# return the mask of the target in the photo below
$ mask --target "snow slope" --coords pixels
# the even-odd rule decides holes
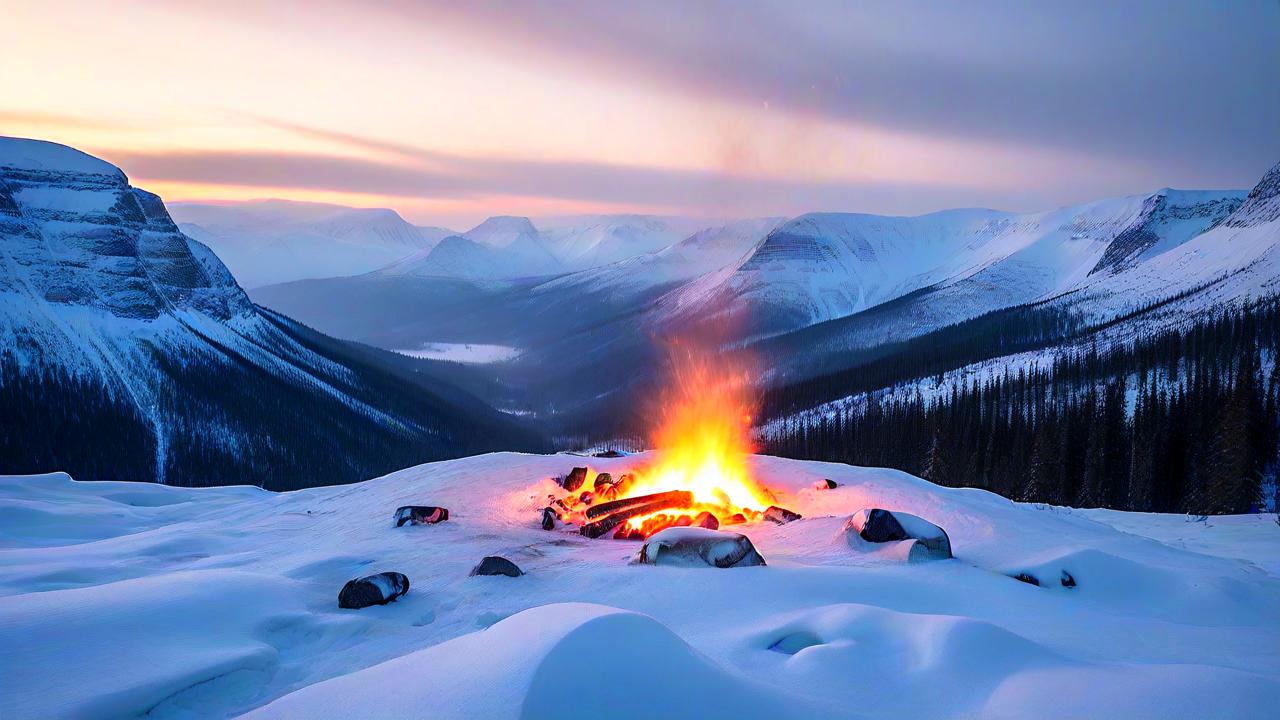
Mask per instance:
[[[23,375],[29,396],[52,396],[48,371],[58,371],[91,385],[118,402],[114,420],[142,425],[155,444],[151,473],[133,478],[203,484],[219,477],[210,456],[256,463],[261,476],[235,475],[242,482],[295,473],[311,458],[333,452],[339,459],[324,464],[336,473],[356,455],[350,446],[338,449],[344,435],[385,437],[369,455],[383,458],[395,446],[462,454],[462,446],[507,424],[493,409],[433,378],[422,362],[407,381],[394,366],[329,338],[315,337],[292,322],[257,309],[211,249],[179,232],[159,197],[132,186],[120,170],[63,145],[0,137],[0,362]],[[7,447],[8,470],[52,469],[68,442],[32,454],[23,447]],[[57,426],[77,439],[93,435],[86,421]],[[464,430],[473,411],[499,425],[487,429]],[[131,444],[102,450],[101,455],[145,452]],[[485,449],[510,446],[485,440]]]
[[[897,340],[904,331],[921,332],[994,310],[1050,297],[1080,286],[1093,273],[1131,267],[1157,251],[1177,247],[1228,215],[1243,200],[1243,193],[1163,190],[1153,194],[1116,198],[1024,216],[989,210],[953,210],[915,217],[822,213],[801,216],[779,226],[740,266],[701,278],[673,293],[662,312],[678,321],[730,315],[749,316],[748,336],[774,335],[849,316],[921,290],[929,294],[906,306],[905,324],[885,319]]]
[[[678,242],[699,230],[716,227],[724,223],[693,218],[640,215],[589,215],[539,221],[544,239],[549,249],[568,267],[576,270],[602,266],[659,251]]]
[[[805,519],[784,526],[742,525],[769,565],[721,570],[630,565],[637,544],[539,530],[537,510],[553,481],[583,458],[502,453],[420,466],[356,485],[276,494],[249,488],[184,489],[121,483],[75,483],[63,474],[0,478],[0,646],[22,660],[0,675],[0,715],[7,717],[334,717],[546,718],[606,711],[609,717],[859,718],[863,717],[1041,718],[1268,718],[1280,700],[1280,537],[1272,516],[1226,517],[1199,524],[1186,518],[1023,505],[977,490],[939,488],[902,472],[756,456],[751,463],[758,476]],[[957,559],[915,566],[855,553],[839,534],[847,516],[869,505],[903,510],[940,524],[949,534]],[[346,579],[382,570],[404,571],[413,586],[397,603],[358,611],[338,611],[335,596]],[[436,502],[452,509],[449,522],[436,526],[392,528],[397,505]],[[527,571],[524,577],[467,577],[472,565],[491,554],[505,555]],[[641,457],[585,460],[595,470],[622,472]],[[1039,588],[1009,578],[1026,571],[1044,581]],[[835,491],[811,489],[821,477],[838,481]],[[1056,582],[1065,569],[1079,585],[1069,590]]]
[[[213,248],[243,286],[253,287],[302,279],[355,275],[373,270],[430,248],[451,231],[411,225],[392,210],[273,200],[222,204],[175,203],[168,206],[181,231]]]

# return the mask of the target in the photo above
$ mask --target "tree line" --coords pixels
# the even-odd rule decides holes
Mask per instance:
[[[1059,350],[1047,361],[958,384],[927,397],[929,377],[898,385],[895,392],[871,393],[811,420],[791,415],[764,438],[764,450],[776,455],[899,468],[943,485],[980,487],[1023,501],[1132,510],[1205,514],[1252,512],[1262,507],[1264,478],[1275,478],[1280,427],[1280,363],[1276,362],[1280,323],[1280,301],[1271,299],[1240,309],[1225,310],[1188,327],[1139,336],[1101,352],[1096,345]],[[793,404],[785,389],[774,390],[777,406]]]

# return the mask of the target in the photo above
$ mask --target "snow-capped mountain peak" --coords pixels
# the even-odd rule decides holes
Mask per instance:
[[[518,241],[532,241],[536,242],[539,234],[537,229],[528,218],[515,216],[495,216],[487,219],[461,236],[481,244],[496,248],[502,248],[507,247]]]

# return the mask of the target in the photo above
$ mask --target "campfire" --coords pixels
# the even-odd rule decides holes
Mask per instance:
[[[745,372],[726,372],[719,362],[689,353],[678,363],[673,384],[661,400],[661,421],[653,437],[656,450],[646,462],[616,475],[579,466],[558,480],[564,492],[551,496],[543,514],[543,528],[552,529],[559,523],[577,524],[580,534],[594,538],[610,535],[618,539],[643,539],[666,528],[676,526],[698,526],[710,529],[772,517],[799,517],[790,512],[766,514],[777,498],[752,477],[749,461],[753,448],[750,434],[751,418],[750,386]]]

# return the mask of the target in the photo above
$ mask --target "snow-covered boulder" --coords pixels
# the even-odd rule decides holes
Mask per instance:
[[[667,565],[686,567],[698,567],[707,566],[720,568],[767,565],[764,558],[758,553],[748,538],[742,534],[699,527],[672,527],[661,531],[648,538],[638,554],[637,561],[642,564]]]
[[[374,605],[386,604],[407,593],[410,585],[407,576],[398,572],[384,572],[348,581],[341,590],[338,597],[339,607],[346,609],[358,609]]]
[[[859,551],[871,550],[882,552],[908,562],[918,562],[953,557],[948,535],[942,528],[917,516],[901,512],[893,512],[877,508],[865,508],[849,518],[843,531],[851,547]],[[868,548],[867,544],[885,546]]]
[[[500,556],[487,556],[471,570],[470,576],[486,576],[503,575],[511,577],[519,577],[525,573],[513,562]]]

